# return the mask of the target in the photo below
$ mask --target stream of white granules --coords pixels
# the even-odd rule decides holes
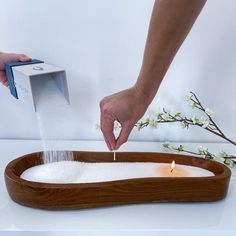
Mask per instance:
[[[169,168],[170,164],[160,163],[134,162],[116,162],[115,153],[114,154],[114,162],[110,163],[87,163],[76,161],[74,160],[72,151],[65,151],[51,150],[51,141],[56,142],[55,135],[59,139],[64,139],[64,133],[68,127],[71,128],[70,122],[73,124],[74,119],[72,110],[63,97],[53,81],[47,81],[47,85],[41,86],[46,89],[37,94],[36,115],[40,137],[41,138],[43,151],[42,160],[43,164],[29,168],[22,173],[21,178],[31,181],[47,183],[83,183],[100,182],[126,179],[152,177],[159,177],[162,175],[158,170],[159,167]],[[180,168],[187,169],[191,176],[211,176],[214,174],[206,170],[195,167],[183,166]],[[44,83],[44,80],[39,80],[38,83]]]

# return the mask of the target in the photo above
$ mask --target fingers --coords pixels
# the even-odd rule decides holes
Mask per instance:
[[[8,85],[8,80],[7,82],[5,71],[0,71],[0,80],[3,85],[7,87]]]
[[[126,142],[127,142],[129,136],[133,128],[133,125],[129,123],[124,123],[122,126],[121,132],[120,133],[117,139],[115,149],[119,149],[120,146]]]
[[[19,54],[19,61],[24,62],[30,61],[33,60],[29,57],[23,54]]]
[[[114,149],[115,147],[116,142],[115,137],[113,132],[114,128],[114,124],[115,118],[114,118],[112,110],[109,108],[109,104],[107,103],[106,99],[103,99],[100,103],[100,109],[101,113],[100,122],[101,130],[102,132],[107,145],[110,151]]]
[[[6,59],[10,62],[11,61],[16,61],[25,62],[33,60],[29,57],[23,54],[9,54],[8,59]]]
[[[4,86],[8,86],[8,83],[5,72],[5,63],[17,61],[24,62],[30,61],[33,60],[29,57],[23,54],[15,54],[5,53],[1,53],[0,58],[0,81]]]
[[[113,132],[114,126],[114,121],[113,117],[106,113],[107,112],[101,111],[101,129],[104,136],[104,138],[110,151],[114,149],[115,147],[116,142],[115,137]]]

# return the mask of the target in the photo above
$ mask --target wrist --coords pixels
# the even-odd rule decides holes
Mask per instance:
[[[146,77],[142,77],[140,75],[137,81],[134,86],[135,89],[139,97],[140,97],[149,105],[151,103],[155,96],[157,92],[159,85],[159,83],[158,83],[151,78],[149,79]]]
[[[152,101],[155,95],[154,91],[152,91],[140,81],[137,81],[135,85],[134,84],[133,88],[137,97],[139,101],[146,106],[148,106]]]

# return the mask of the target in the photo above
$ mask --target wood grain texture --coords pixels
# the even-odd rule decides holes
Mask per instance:
[[[126,204],[164,202],[190,202],[213,201],[223,199],[227,194],[231,173],[230,169],[222,164],[213,161],[200,158],[181,155],[157,153],[121,152],[116,154],[116,162],[148,162],[171,163],[173,159],[178,164],[189,165],[203,168],[213,172],[216,176],[204,177],[156,177],[129,179],[114,181],[94,183],[54,184],[32,182],[19,178],[23,171],[33,166],[43,164],[41,159],[42,153],[39,152],[26,155],[16,159],[8,164],[5,170],[5,181],[8,192],[13,201],[23,205],[36,208],[51,209],[74,209]],[[113,162],[113,153],[109,152],[74,152],[74,156],[75,160],[87,162]]]

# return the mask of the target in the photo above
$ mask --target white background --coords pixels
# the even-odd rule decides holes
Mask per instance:
[[[153,1],[149,0],[142,1],[130,0],[76,0],[0,0],[0,51],[25,53],[34,58],[41,59],[49,63],[65,68],[67,73],[71,99],[71,107],[56,109],[43,114],[43,127],[49,138],[68,139],[102,139],[101,133],[94,128],[99,121],[99,100],[105,96],[133,85],[139,72]],[[186,104],[184,97],[190,91],[194,91],[205,105],[213,110],[215,119],[221,128],[231,137],[236,137],[236,128],[235,124],[236,116],[235,96],[236,86],[236,26],[236,2],[232,0],[208,0],[196,23],[178,53],[162,83],[157,96],[150,107],[150,113],[164,107],[172,111],[183,111],[183,113],[192,115],[195,111]],[[0,86],[0,139],[40,139],[40,134],[35,113],[25,107],[20,106],[5,87]],[[188,131],[182,129],[177,125],[167,125],[162,125],[156,130],[147,129],[140,132],[134,131],[130,138],[134,140],[156,140],[195,141],[218,141],[215,137],[197,128],[192,128]]]

